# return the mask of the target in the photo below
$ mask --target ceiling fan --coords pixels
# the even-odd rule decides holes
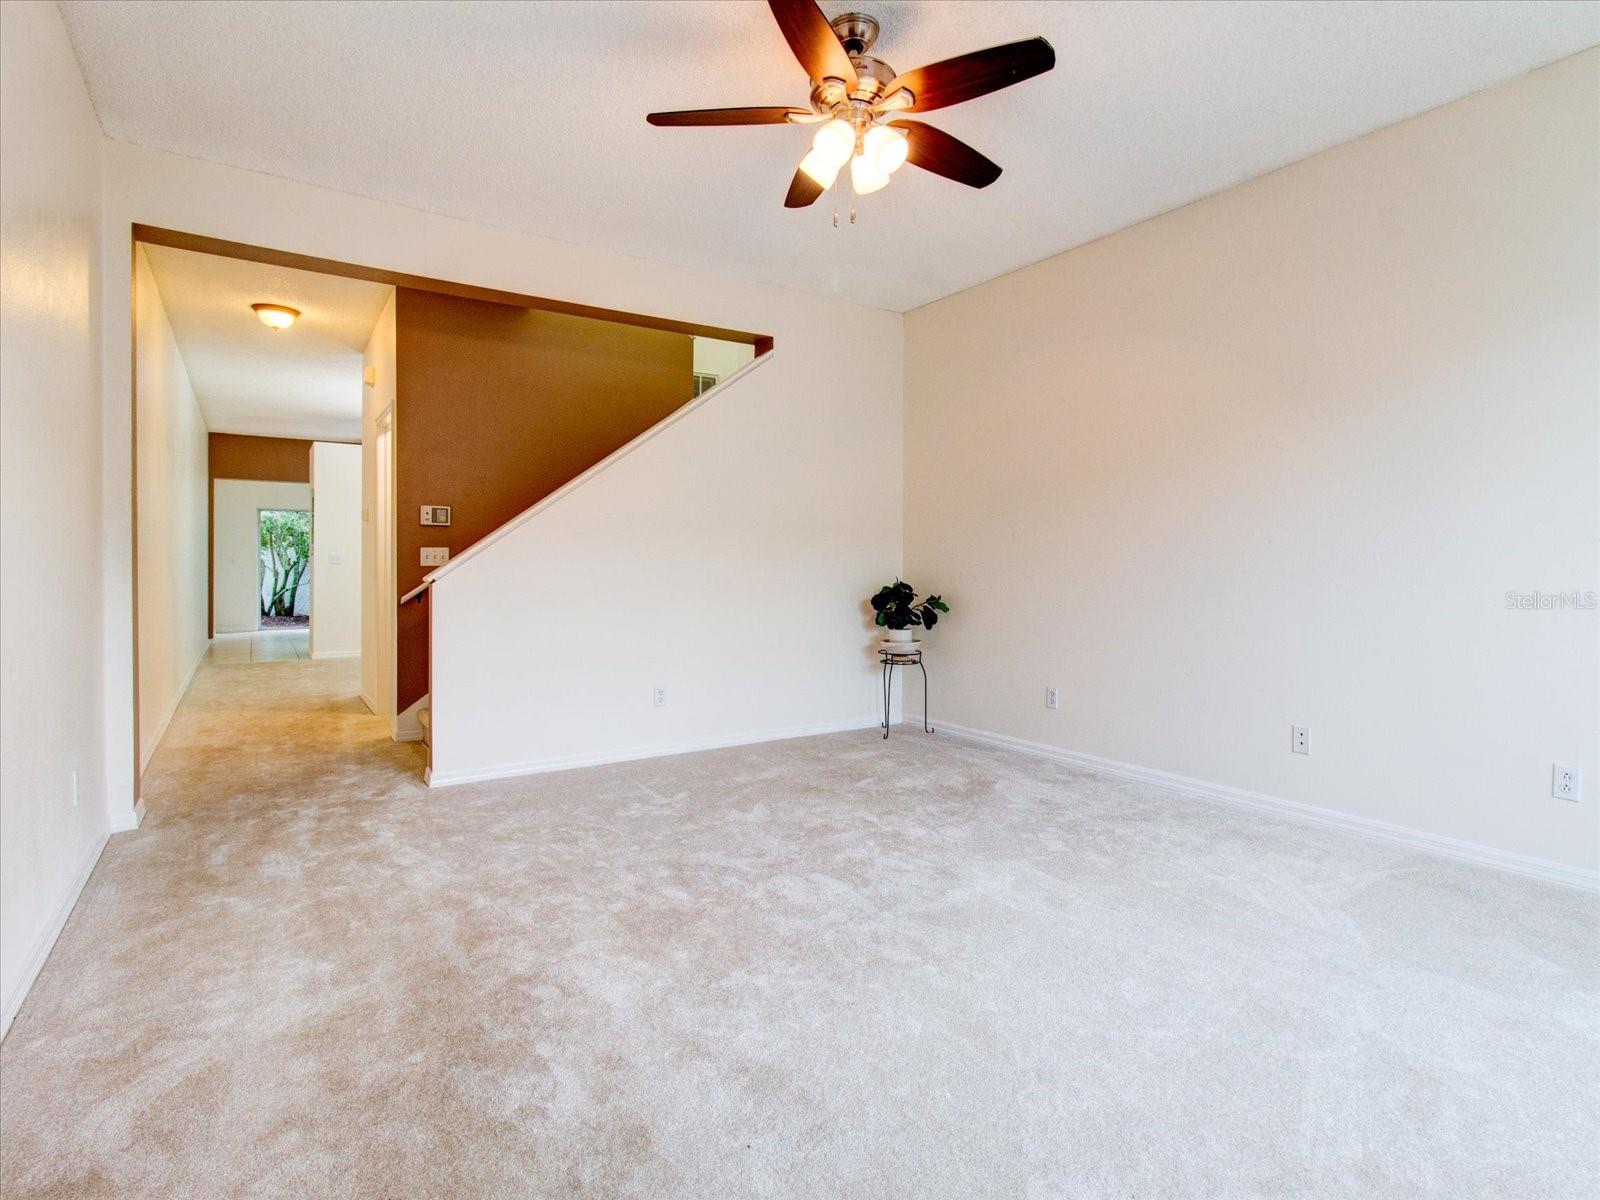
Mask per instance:
[[[901,113],[920,113],[961,103],[1039,75],[1055,66],[1054,50],[1044,38],[1037,37],[966,54],[900,74],[869,53],[880,31],[876,19],[860,13],[845,13],[830,22],[813,0],[767,0],[777,24],[812,83],[809,107],[749,107],[650,113],[646,121],[657,126],[818,125],[811,148],[793,177],[784,206],[797,209],[814,204],[848,162],[853,193],[860,196],[881,189],[905,162],[975,188],[986,187],[1001,175],[1001,167],[958,139],[922,122],[894,118]]]

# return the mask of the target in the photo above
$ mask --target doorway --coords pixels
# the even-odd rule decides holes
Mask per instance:
[[[134,246],[135,513],[137,710],[141,772],[162,743],[197,677],[210,689],[254,696],[269,679],[292,692],[312,679],[352,701],[359,691],[362,629],[364,358],[394,291],[387,285],[142,241]],[[282,325],[261,319],[263,305],[294,316]],[[234,666],[300,663],[264,672],[237,671]],[[349,659],[313,671],[311,659]]]
[[[312,513],[306,510],[262,509],[258,511],[258,630],[309,630],[311,609],[311,547]]]

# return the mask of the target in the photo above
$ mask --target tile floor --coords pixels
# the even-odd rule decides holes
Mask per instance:
[[[207,661],[222,664],[292,661],[310,659],[309,630],[299,629],[265,630],[252,633],[224,634],[215,637],[207,654]]]

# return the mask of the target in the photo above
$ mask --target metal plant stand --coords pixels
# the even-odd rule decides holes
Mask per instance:
[[[922,673],[924,688],[923,723],[924,733],[936,732],[929,724],[928,679],[923,657],[923,652],[919,649],[900,651],[881,649],[879,653],[883,674],[884,718],[882,724],[884,741],[889,738],[894,667],[916,665]]]

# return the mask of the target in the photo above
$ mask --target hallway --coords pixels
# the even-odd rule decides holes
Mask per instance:
[[[356,884],[366,872],[402,868],[374,863],[370,850],[381,831],[428,819],[421,745],[395,743],[358,697],[359,661],[306,659],[303,630],[220,637],[207,654],[142,780],[146,814],[141,830],[113,836],[0,1051],[5,1086],[0,1187],[5,1195],[52,1197],[287,1195],[297,1188],[280,1177],[260,1191],[246,1146],[267,1150],[274,1138],[284,1087],[309,1107],[329,1081],[328,1064],[304,1054],[307,1039],[349,993],[378,983],[374,944],[354,931],[390,923],[392,892],[379,888],[358,899]],[[228,1146],[241,1155],[232,1174],[217,1172]],[[391,965],[404,958],[388,943]],[[309,1183],[300,1194],[326,1194]]]

